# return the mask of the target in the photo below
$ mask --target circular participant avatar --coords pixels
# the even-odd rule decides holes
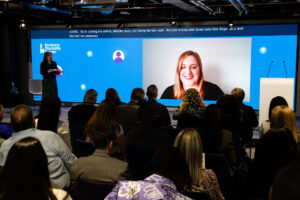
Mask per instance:
[[[57,70],[59,70],[63,71],[62,67],[58,65],[57,66]],[[58,73],[60,74],[56,74],[56,78],[60,77],[60,75],[61,77],[63,73]]]
[[[113,60],[118,63],[119,63],[123,62],[125,57],[124,53],[120,50],[116,50],[113,54]]]

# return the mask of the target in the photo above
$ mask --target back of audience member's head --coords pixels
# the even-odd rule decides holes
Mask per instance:
[[[152,125],[157,127],[163,124],[160,115],[156,112],[155,111],[152,107],[152,106],[146,103],[142,103],[138,111],[138,117],[142,124],[145,125]]]
[[[0,120],[1,122],[3,118],[4,108],[2,104],[0,104]]]
[[[60,99],[56,96],[44,96],[42,100],[40,105],[38,121],[37,128],[41,130],[49,130],[55,132],[57,132],[57,127],[59,119],[61,103]]]
[[[151,85],[147,88],[147,94],[146,92],[148,99],[156,99],[158,95],[158,90],[156,86],[156,85],[153,84]]]
[[[186,107],[188,106],[199,107],[204,107],[206,106],[202,99],[198,90],[194,88],[189,88],[191,89],[186,90],[184,94],[182,103],[180,104],[180,108],[178,109],[182,110]]]
[[[105,97],[105,101],[114,102],[112,103],[117,103],[121,102],[121,100],[117,92],[114,88],[110,88],[106,90]]]
[[[145,94],[143,89],[141,88],[137,88],[133,89],[133,90],[131,94],[131,100],[135,100],[141,103],[142,102],[143,102]]]
[[[151,163],[153,167],[155,173],[167,178],[171,180],[175,185],[178,191],[183,191],[184,187],[189,188],[191,183],[187,164],[182,154],[178,149],[174,148],[161,148],[156,151],[153,156],[151,160]]]
[[[217,107],[219,108],[220,112],[220,118],[222,122],[229,120],[229,121],[234,120],[232,121],[240,120],[241,115],[240,106],[236,99],[233,95],[225,94],[223,95],[221,95],[217,101]]]
[[[117,129],[119,128],[119,124],[116,118],[115,104],[113,102],[107,101],[108,102],[104,101],[105,102],[100,103],[96,110],[88,122],[85,128],[85,134],[90,137],[90,133],[91,129],[99,129],[103,127]]]
[[[100,149],[106,149],[110,147],[108,146],[112,146],[112,144],[115,138],[115,133],[114,135],[112,128],[100,127],[96,129],[92,129],[90,135],[91,135],[91,139],[93,144],[95,148]]]
[[[201,139],[198,133],[195,129],[190,128],[186,128],[180,132],[177,136],[174,143],[174,147],[178,148],[183,154],[189,168],[189,173],[191,177],[193,185],[194,184],[199,183],[199,182],[201,175],[200,169],[202,168],[203,154],[202,156],[203,151]]]
[[[56,199],[52,192],[48,168],[48,162],[47,157],[43,148],[40,142],[36,139],[31,137],[27,137],[22,139],[14,144],[8,153],[1,178],[1,200],[7,200],[27,199],[34,200],[52,200]]]
[[[84,102],[87,103],[95,104],[97,101],[97,95],[98,95],[96,91],[97,90],[92,89],[89,89],[85,94],[84,98]]]
[[[239,103],[242,103],[244,99],[245,95],[245,93],[243,89],[239,88],[234,88],[231,92],[232,95],[236,98]]]
[[[292,164],[280,170],[277,174],[270,192],[270,196],[269,199],[272,200],[296,200],[300,199],[300,189],[299,191],[300,185],[300,164]]]
[[[271,103],[270,101],[268,116],[269,116],[269,120],[271,120],[272,111],[274,107],[281,105],[285,105],[288,106],[288,104],[286,100],[281,96],[277,96],[273,98],[272,97]]]
[[[276,106],[272,111],[270,127],[275,128],[286,128],[290,130],[291,131],[296,142],[297,144],[298,142],[298,138],[296,124],[296,120],[295,115],[292,109],[285,105],[280,105],[282,106]]]
[[[35,125],[33,116],[31,108],[23,104],[19,105],[18,105],[12,110],[11,115],[11,121],[10,123],[13,130],[17,132],[20,131],[22,131],[30,128],[34,128]]]

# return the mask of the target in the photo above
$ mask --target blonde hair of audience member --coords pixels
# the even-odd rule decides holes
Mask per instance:
[[[280,105],[282,106],[275,106],[277,107],[273,108],[271,118],[271,125],[270,123],[271,128],[287,128],[291,131],[296,142],[297,143],[299,142],[297,132],[296,124],[296,120],[295,115],[292,109],[285,105]]]
[[[193,88],[190,88],[184,93],[183,102],[180,104],[179,111],[181,111],[188,106],[193,106],[206,107],[205,103],[204,103],[202,98],[197,90]]]
[[[197,184],[202,178],[202,176],[200,170],[202,169],[203,155],[202,141],[198,133],[195,129],[189,128],[185,128],[187,129],[182,130],[177,136],[174,143],[174,147],[177,147],[183,154],[188,165],[190,174],[192,180],[192,184]]]
[[[196,60],[197,62],[197,66],[195,67],[198,67],[200,72],[199,77],[198,83],[196,88],[199,92],[202,98],[204,98],[204,89],[202,86],[204,82],[204,76],[203,72],[201,59],[198,53],[197,53],[190,50],[182,53],[179,58],[177,63],[175,80],[174,91],[173,91],[175,100],[176,99],[182,99],[183,95],[184,97],[185,90],[182,81],[180,77],[181,72],[183,63],[185,59],[189,56],[193,56]]]

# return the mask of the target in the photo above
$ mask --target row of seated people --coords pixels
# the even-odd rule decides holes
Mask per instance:
[[[165,129],[158,128],[161,126],[165,126],[168,124],[168,120],[164,120],[164,115],[154,109],[154,107],[160,107],[156,110],[163,110],[167,111],[162,105],[156,106],[157,102],[155,100],[157,94],[157,90],[155,86],[150,86],[147,92],[149,99],[151,100],[149,104],[140,104],[137,114],[141,125],[132,129],[127,135],[127,142],[126,142],[122,126],[121,126],[116,117],[114,111],[123,105],[115,106],[118,102],[114,100],[117,103],[111,104],[111,100],[107,100],[101,104],[99,106],[86,126],[86,134],[84,139],[92,141],[92,134],[94,130],[97,130],[102,127],[112,127],[117,138],[114,142],[116,144],[113,148],[114,153],[124,154],[127,147],[127,152],[142,152],[141,155],[146,155],[150,158],[154,151],[150,154],[148,150],[142,151],[146,147],[163,146],[163,144],[172,145],[173,141],[171,136],[163,133]],[[179,116],[192,108],[197,106],[202,108],[198,110],[205,112],[200,112],[197,114],[203,115],[205,119],[205,124],[209,124],[209,116],[217,116],[213,122],[211,127],[221,127],[221,129],[215,129],[219,131],[223,142],[224,135],[230,135],[230,133],[224,134],[225,130],[221,122],[222,116],[224,115],[223,119],[227,119],[228,124],[236,126],[233,128],[244,128],[236,130],[245,130],[246,126],[242,124],[240,119],[246,119],[239,116],[238,121],[234,114],[238,113],[237,109],[235,110],[238,106],[235,107],[236,103],[236,98],[234,98],[230,95],[226,95],[220,98],[217,103],[217,110],[215,106],[204,107],[200,95],[191,89],[189,92],[187,91],[182,104],[179,109]],[[145,178],[145,174],[150,175],[151,169],[147,169],[147,165],[146,162],[140,162],[137,160],[133,166],[129,166],[130,171],[135,171],[132,174],[132,179],[137,180]],[[231,153],[227,154],[229,159],[231,162],[233,167],[237,166],[234,161],[234,150],[239,151],[241,146],[236,146],[234,138],[234,133],[239,133],[238,138],[242,140],[245,132],[239,132],[234,129],[230,129],[233,130],[231,133],[233,140],[231,142],[227,143]],[[208,141],[205,136],[204,132],[201,128],[203,121],[203,119],[196,128],[203,139],[204,143],[204,150],[205,148],[205,141]],[[128,161],[130,164],[132,158],[135,159],[140,157],[139,156],[128,156]],[[138,151],[130,150],[131,147],[142,147]],[[213,137],[210,144],[214,145],[214,140],[218,141],[218,137]],[[43,123],[41,111],[40,110],[39,123]],[[64,189],[67,186],[56,186]],[[232,122],[238,122],[239,126],[237,126]],[[151,98],[151,88],[153,96]],[[58,130],[56,122],[56,129],[52,130]],[[214,111],[211,113],[208,111],[210,110]],[[58,146],[67,146],[62,144]],[[213,132],[212,128],[209,132]],[[216,149],[220,152],[220,148]],[[35,123],[30,123],[30,126]],[[52,145],[46,144],[50,147]],[[65,167],[69,170],[71,168]],[[191,104],[195,102],[195,105]],[[154,104],[155,106],[149,106]],[[183,104],[189,104],[187,106]],[[23,110],[27,110],[24,107]],[[184,129],[184,126],[180,127]],[[148,162],[149,159],[145,160]],[[190,124],[186,126],[191,126]],[[112,89],[113,93],[115,93]],[[216,151],[215,147],[214,151]],[[50,175],[51,177],[51,170]]]

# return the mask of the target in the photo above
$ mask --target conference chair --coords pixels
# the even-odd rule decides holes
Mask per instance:
[[[104,182],[96,181],[85,179],[79,179],[78,182],[78,191],[77,189],[78,200],[102,200],[108,195],[115,185],[117,183],[113,182]]]

